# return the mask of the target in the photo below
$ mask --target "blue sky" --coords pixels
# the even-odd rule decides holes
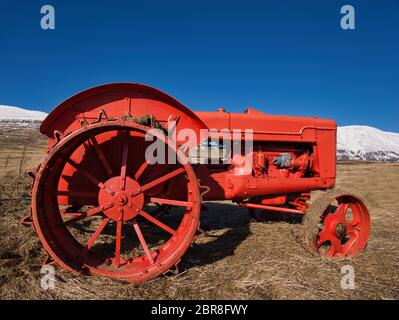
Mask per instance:
[[[222,105],[229,111],[241,112],[248,106],[271,114],[314,115],[336,119],[340,125],[357,124],[371,125],[388,131],[399,131],[399,0],[337,1],[333,0],[317,1],[233,1],[103,1],[0,0],[0,104],[13,105],[25,108],[49,111],[66,98],[89,87],[110,82],[140,82],[154,86],[172,95],[193,110],[214,110]],[[40,28],[40,7],[45,4],[54,5],[56,13],[56,30],[45,31]],[[341,30],[340,25],[340,7],[345,4],[352,4],[356,11],[356,30]]]

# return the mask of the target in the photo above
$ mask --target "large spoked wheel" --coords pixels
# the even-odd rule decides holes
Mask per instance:
[[[311,250],[323,256],[331,258],[339,258],[352,257],[358,254],[366,247],[370,232],[370,218],[369,213],[365,205],[361,199],[354,195],[338,191],[334,191],[326,194],[314,202],[311,206],[304,219],[305,231],[305,240],[309,245]]]
[[[126,121],[118,120],[86,126],[63,138],[52,150],[40,168],[34,183],[32,195],[32,213],[35,229],[48,254],[53,258],[56,264],[68,270],[79,274],[108,276],[133,282],[141,282],[166,272],[177,263],[193,241],[199,222],[201,203],[198,183],[191,165],[184,161],[185,155],[175,148],[164,135],[151,134],[165,145],[165,155],[174,154],[177,160],[174,164],[149,164],[145,158],[145,153],[150,143],[144,138],[150,128]],[[156,214],[153,208],[168,206],[178,207],[166,220]]]

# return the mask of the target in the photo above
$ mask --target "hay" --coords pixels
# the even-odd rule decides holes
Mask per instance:
[[[207,232],[207,236],[198,238],[183,258],[179,276],[162,276],[142,284],[129,284],[110,279],[94,277],[77,277],[56,267],[56,284],[54,290],[43,290],[40,285],[40,268],[45,255],[33,230],[20,224],[19,219],[28,213],[29,200],[27,196],[30,185],[30,178],[3,177],[0,182],[1,196],[16,199],[0,202],[0,299],[7,299],[286,299],[399,299],[399,248],[397,243],[399,186],[399,166],[394,164],[368,164],[356,165],[346,164],[338,166],[338,188],[349,188],[367,199],[372,216],[372,232],[369,244],[365,251],[353,260],[341,261],[330,261],[313,255],[301,243],[302,225],[283,222],[262,223],[250,221],[246,210],[229,202],[206,203],[207,209],[202,214],[201,225]],[[355,290],[344,290],[340,288],[341,266],[349,264],[355,268]]]

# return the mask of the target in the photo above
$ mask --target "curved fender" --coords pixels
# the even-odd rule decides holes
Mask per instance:
[[[92,123],[103,118],[116,119],[124,117],[139,117],[145,115],[151,115],[164,126],[167,127],[167,121],[171,119],[177,120],[176,128],[176,132],[184,128],[189,128],[194,130],[199,138],[200,137],[199,130],[208,127],[191,110],[175,99],[162,91],[146,85],[135,83],[112,83],[94,87],[79,93],[69,98],[57,106],[46,118],[41,125],[40,132],[50,137],[49,146],[51,147],[61,135],[67,134],[80,128],[83,123]]]

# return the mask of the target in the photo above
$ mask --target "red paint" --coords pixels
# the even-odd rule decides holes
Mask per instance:
[[[243,113],[230,113],[223,109],[213,112],[193,112],[175,99],[156,89],[144,85],[128,83],[117,83],[97,87],[84,91],[66,100],[53,110],[45,120],[39,130],[49,137],[48,154],[35,176],[32,194],[32,216],[35,229],[46,251],[58,265],[72,272],[83,274],[94,274],[122,279],[132,282],[141,282],[168,271],[177,263],[193,241],[199,224],[201,200],[232,200],[246,207],[293,214],[306,214],[311,190],[329,189],[335,185],[336,122],[332,120],[309,117],[297,117],[269,115],[249,108]],[[146,162],[144,155],[149,143],[143,140],[153,122],[146,125],[138,124],[136,120],[143,116],[149,116],[164,128],[170,119],[177,120],[175,132],[189,127],[196,132],[200,143],[200,129],[218,129],[241,130],[250,129],[254,130],[253,153],[235,155],[231,165],[220,164],[198,165],[151,165]],[[73,223],[94,217],[102,219],[85,243],[78,241],[68,229]],[[142,255],[124,257],[124,232],[127,227],[135,233],[143,251]],[[100,255],[93,250],[107,227],[114,229],[113,253]],[[151,248],[142,225],[143,221],[154,226],[164,233],[164,243],[155,248]],[[182,207],[184,212],[178,226],[170,227],[160,217],[172,206]],[[186,159],[186,155],[176,149],[168,138],[159,134],[160,138],[179,159]],[[273,163],[283,153],[291,160],[282,167]],[[67,215],[62,206],[70,206],[71,212],[83,206],[88,210]],[[327,216],[325,220],[333,228],[337,220]],[[255,167],[248,167],[244,158],[252,158]],[[152,214],[148,212],[150,204],[160,206]],[[68,222],[64,221],[67,217],[73,217]],[[327,237],[327,231],[320,237]]]

